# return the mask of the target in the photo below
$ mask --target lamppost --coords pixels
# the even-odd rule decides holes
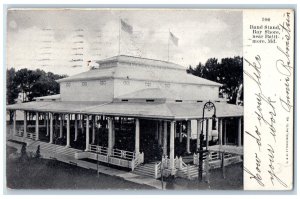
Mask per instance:
[[[209,111],[214,110],[214,113],[212,117],[213,120],[212,125],[212,130],[216,130],[216,108],[214,104],[210,101],[209,101],[205,103],[203,107],[202,123],[202,127],[200,137],[199,157],[198,172],[198,178],[199,182],[202,182],[203,164],[203,154],[207,152],[208,152],[208,131],[206,131],[206,150],[203,149],[204,142],[203,144],[204,139],[203,130],[205,108],[206,109]]]

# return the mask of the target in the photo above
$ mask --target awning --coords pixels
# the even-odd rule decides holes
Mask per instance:
[[[164,119],[175,119],[179,120],[184,119],[193,119],[202,118],[203,108],[205,102],[192,103],[174,102],[156,103],[158,102],[73,102],[51,101],[48,102],[44,101],[36,101],[32,102],[10,105],[7,106],[7,109],[12,110],[19,110],[34,111],[47,112],[70,113],[93,114],[98,114],[110,116],[139,117],[143,118]],[[238,117],[243,116],[243,106],[239,106],[220,102],[215,102],[216,112],[216,117]],[[205,118],[209,118],[213,116],[213,111],[207,111],[206,109],[204,116]]]

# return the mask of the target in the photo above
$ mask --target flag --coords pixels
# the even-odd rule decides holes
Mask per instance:
[[[133,32],[133,27],[121,19],[121,26],[122,30],[130,34],[134,33]]]
[[[170,39],[174,44],[174,45],[178,46],[178,39],[173,33],[169,32],[170,34]]]

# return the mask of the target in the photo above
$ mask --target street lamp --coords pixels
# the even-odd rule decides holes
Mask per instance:
[[[216,108],[214,104],[211,102],[209,101],[205,103],[203,107],[202,124],[202,128],[200,138],[199,156],[198,173],[198,179],[201,183],[202,179],[203,167],[203,154],[208,151],[208,131],[206,131],[206,150],[203,149],[203,143],[204,139],[203,130],[205,108],[206,109],[209,111],[214,110],[214,113],[212,117],[213,121],[212,122],[212,130],[216,130]]]

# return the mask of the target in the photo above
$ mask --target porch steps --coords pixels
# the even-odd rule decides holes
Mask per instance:
[[[152,163],[142,164],[135,168],[133,172],[133,173],[144,176],[155,178],[155,164],[157,163],[153,162]],[[160,177],[160,171],[158,171],[158,175],[156,176]]]
[[[178,169],[177,174],[180,177],[191,179],[191,180],[194,179],[198,178],[198,166],[196,165],[188,165],[188,167],[183,167],[182,169]]]
[[[28,149],[34,152],[36,151],[38,146],[40,146],[40,150],[49,153],[58,154],[68,156],[75,157],[75,153],[78,152],[82,151],[77,149],[72,148],[68,148],[64,146],[57,145],[44,142],[38,141],[36,141],[28,145]]]

